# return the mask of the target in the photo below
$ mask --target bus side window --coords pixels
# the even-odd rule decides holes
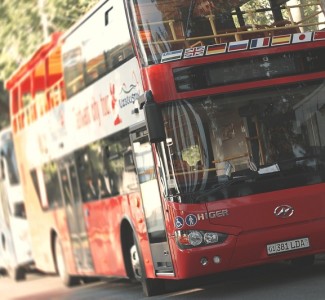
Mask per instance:
[[[113,49],[106,51],[106,56],[107,60],[109,63],[109,71],[113,70],[134,56],[133,48],[132,47],[131,42],[127,41],[127,42]]]
[[[84,41],[83,52],[85,63],[85,68],[86,84],[88,85],[101,77],[107,73],[107,66],[105,54],[103,47],[103,43],[105,42],[104,34],[100,34],[86,41]]]
[[[77,152],[76,157],[79,180],[83,202],[96,201],[119,195],[125,193],[129,193],[138,188],[137,180],[133,158],[127,130],[114,134],[114,135],[103,139],[92,144]]]
[[[109,141],[104,140],[104,145],[102,145],[102,159],[104,171],[104,178],[108,188],[112,196],[118,195],[119,193],[119,188],[120,182],[121,180],[112,164],[112,161],[117,159],[120,158],[110,151]]]
[[[19,202],[14,204],[14,208],[12,209],[14,209],[13,214],[16,218],[17,217],[21,218],[26,219],[26,215],[25,206],[23,202]]]
[[[137,189],[138,185],[137,186],[137,181],[133,157],[131,147],[128,147],[124,153],[123,154],[123,158],[124,168],[122,176],[123,183],[122,188],[123,186],[123,192],[128,193],[133,191]]]
[[[105,179],[105,174],[103,162],[102,157],[102,153],[101,141],[97,141],[81,150],[76,153],[77,169],[83,202],[95,201],[107,198],[111,196],[112,192],[107,183]]]
[[[105,142],[106,152],[106,156],[104,160],[104,167],[106,178],[110,183],[111,188],[114,195],[119,194],[123,194],[132,192],[138,188],[137,181],[134,164],[128,132],[127,129],[108,138]]]
[[[91,162],[89,158],[89,148],[91,147],[85,147],[85,148],[81,150],[76,153],[77,171],[81,190],[82,200],[83,202],[87,202],[95,200],[97,200],[97,193],[95,190],[93,180],[93,172],[91,166]]]
[[[82,51],[80,47],[76,47],[63,55],[64,71],[64,79],[66,83],[66,92],[68,97],[70,97],[85,87],[84,76],[84,68],[83,64]]]
[[[59,185],[58,167],[56,163],[52,162],[43,166],[43,178],[45,186],[46,192],[46,196],[48,203],[49,208],[55,208],[62,207],[63,203],[62,201],[62,197],[59,189],[57,188]]]
[[[40,187],[37,174],[37,170],[36,169],[32,169],[30,172],[31,177],[34,188],[37,194],[39,200],[42,207],[43,208],[48,208],[47,198],[46,201],[42,201],[40,191]]]

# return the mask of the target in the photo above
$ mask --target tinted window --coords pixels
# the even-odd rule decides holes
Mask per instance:
[[[130,38],[129,31],[122,1],[118,0],[112,0],[106,2],[94,12],[94,14],[83,23],[66,38],[63,48],[64,79],[66,84],[67,96],[70,97],[76,93],[119,66],[134,56]]]
[[[130,143],[127,129],[112,136],[93,143],[90,145],[80,150],[76,154],[77,166],[82,196],[84,202],[93,201],[122,194],[128,193],[137,188],[137,182],[133,160],[130,157]]]
[[[45,164],[43,168],[44,180],[49,208],[61,207],[62,205],[62,200],[59,185],[58,173],[58,169],[57,164],[52,162],[53,163]]]

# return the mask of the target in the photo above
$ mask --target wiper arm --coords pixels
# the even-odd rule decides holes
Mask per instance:
[[[293,164],[291,163],[295,163],[297,167],[298,166],[314,166],[319,161],[320,155],[305,155],[307,156],[295,157],[290,159],[282,160],[277,163],[279,165],[280,171],[283,166]]]
[[[203,198],[220,190],[223,189],[223,188],[238,182],[245,182],[243,181],[254,179],[256,175],[250,175],[252,176],[245,175],[241,175],[239,176],[233,177],[233,178],[224,182],[218,184],[211,189],[207,191],[206,191],[201,195],[197,197],[197,201],[200,202],[202,198]]]
[[[196,4],[196,0],[192,0],[190,4],[189,10],[188,13],[186,25],[185,32],[186,38],[190,37],[189,36],[188,32],[190,24],[194,9]]]

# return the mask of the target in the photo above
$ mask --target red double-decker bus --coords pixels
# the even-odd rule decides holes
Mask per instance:
[[[324,98],[325,58],[325,23],[323,2],[268,1],[160,0],[103,0],[66,33],[44,46],[6,82],[11,96],[11,119],[25,193],[29,195],[26,207],[31,229],[34,258],[38,267],[46,271],[58,271],[65,283],[71,285],[80,279],[95,276],[116,276],[134,278],[142,282],[144,293],[149,296],[163,291],[167,280],[190,278],[242,267],[290,259],[298,265],[312,263],[316,254],[325,252],[325,134],[325,102]]]

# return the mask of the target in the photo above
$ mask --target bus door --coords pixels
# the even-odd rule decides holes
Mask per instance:
[[[79,272],[93,272],[93,262],[90,249],[83,212],[81,195],[74,157],[70,156],[59,164],[59,170],[61,186],[69,231],[71,244],[76,267]]]
[[[164,221],[164,217],[157,179],[156,176],[151,145],[149,142],[148,135],[146,128],[143,127],[130,133],[133,150],[134,159],[136,167],[142,198],[142,203],[144,210],[149,242],[155,269],[156,275],[174,276],[174,272],[170,252],[169,246],[167,241],[166,232]]]

